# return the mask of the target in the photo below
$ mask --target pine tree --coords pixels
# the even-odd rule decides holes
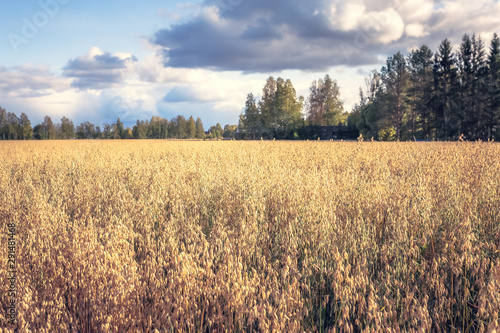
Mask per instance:
[[[458,84],[459,83],[457,73],[456,59],[449,40],[445,39],[440,45],[434,59],[434,69],[433,67],[435,93],[432,103],[437,120],[436,124],[439,139],[448,139],[453,136],[458,136],[457,131],[457,124],[458,122],[456,114],[457,106]]]
[[[395,56],[387,58],[386,65],[382,68],[381,75],[385,90],[384,106],[384,113],[388,121],[396,130],[396,136],[398,140],[401,138],[401,132],[403,124],[403,119],[405,115],[407,108],[406,100],[409,86],[409,74],[407,68],[405,57],[399,52],[394,55]]]
[[[462,39],[462,42],[460,46],[460,51],[458,55],[458,64],[460,72],[460,79],[459,106],[460,108],[457,114],[459,119],[459,134],[463,134],[467,138],[473,138],[472,130],[473,100],[474,98],[473,91],[474,71],[472,62],[473,60],[473,50],[472,41],[469,35],[465,34]]]
[[[488,58],[488,70],[486,83],[487,83],[488,100],[485,109],[485,120],[487,135],[487,139],[494,139],[496,133],[496,140],[500,140],[500,130],[497,129],[500,127],[500,37],[495,33],[491,42],[490,51]]]
[[[460,90],[458,103],[459,109],[457,114],[458,118],[458,126],[460,134],[464,134],[466,138],[474,140],[484,136],[482,133],[486,132],[484,125],[484,114],[485,100],[487,99],[485,78],[486,76],[486,66],[484,44],[480,38],[475,35],[471,37],[465,33],[462,39],[462,43],[460,47],[459,57]]]
[[[432,85],[433,79],[432,74],[433,54],[427,45],[423,45],[417,50],[411,51],[409,58],[409,66],[411,74],[411,87],[409,90],[409,94],[411,101],[411,134],[410,138],[429,139],[431,135],[431,129],[434,118],[429,105],[432,95]]]
[[[470,125],[472,129],[472,137],[475,139],[487,139],[487,117],[485,113],[485,109],[487,106],[488,93],[487,95],[487,74],[488,70],[487,65],[486,53],[483,42],[480,36],[473,35],[472,39],[473,53],[472,63],[474,78],[473,76],[472,93],[472,113],[470,117]]]

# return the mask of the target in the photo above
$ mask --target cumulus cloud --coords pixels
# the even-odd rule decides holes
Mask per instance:
[[[465,33],[482,32],[491,32],[498,31],[499,27],[498,22],[498,18],[500,15],[500,3],[496,0],[481,0],[472,2],[464,0],[444,0],[439,7],[435,10],[432,18],[433,24],[431,28],[433,32],[442,34],[445,37],[459,37]]]
[[[369,11],[363,3],[352,3],[338,4],[336,3],[331,5],[330,12],[330,18],[333,28],[338,27],[344,31],[354,31],[366,35],[369,39],[371,44],[375,44],[379,43],[386,44],[399,39],[403,35],[404,29],[404,23],[399,13],[392,8],[387,8],[383,10],[375,11]]]
[[[93,47],[86,55],[70,60],[64,68],[64,77],[73,78],[72,86],[79,89],[105,89],[123,81],[129,65],[137,61],[135,57],[129,54],[120,53],[112,54],[101,51],[98,47]]]
[[[395,9],[401,16],[406,23],[410,23],[419,22],[421,23],[426,22],[431,18],[433,11],[435,5],[433,0],[396,0],[394,4]]]
[[[70,89],[70,80],[56,76],[46,67],[39,67],[27,65],[8,68],[0,67],[0,91],[3,96],[11,98],[26,98],[46,96],[57,92],[61,92]]]
[[[407,25],[405,31],[407,36],[412,37],[418,37],[416,38],[423,37],[429,35],[429,33],[424,25],[417,23],[414,23]]]

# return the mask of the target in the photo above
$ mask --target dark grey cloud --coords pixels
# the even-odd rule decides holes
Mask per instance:
[[[164,48],[165,65],[170,67],[203,68],[218,70],[253,72],[272,72],[290,69],[307,70],[325,70],[334,65],[347,65],[354,66],[377,63],[376,55],[366,52],[352,52],[356,47],[357,31],[344,31],[333,24],[325,11],[325,2],[320,0],[302,1],[297,0],[287,1],[283,0],[269,1],[259,0],[251,1],[245,0],[231,10],[220,11],[218,17],[207,7],[203,13],[190,21],[172,26],[157,32],[151,42]]]
[[[270,21],[265,19],[259,19],[256,24],[247,26],[247,29],[242,33],[241,38],[245,39],[254,40],[272,40],[274,39],[279,40],[283,38],[282,34],[275,29]]]
[[[88,54],[69,61],[63,69],[63,75],[69,78],[73,78],[72,87],[80,89],[102,89],[107,88],[123,81],[124,76],[124,72],[126,72],[127,66],[130,62],[136,62],[137,60],[134,56],[124,57],[113,55],[107,52],[100,52],[98,48],[93,48]]]
[[[400,0],[393,2],[381,0],[361,0],[354,2],[339,0],[206,0],[201,14],[188,21],[158,31],[152,39],[153,43],[163,47],[166,67],[204,68],[221,71],[235,71],[264,73],[288,70],[322,71],[334,66],[343,65],[354,67],[369,65],[379,65],[384,59],[398,51],[407,52],[412,48],[426,44],[434,50],[445,37],[458,42],[464,33],[490,35],[498,28],[498,18],[500,7],[498,0],[482,0],[478,3],[467,0]]]

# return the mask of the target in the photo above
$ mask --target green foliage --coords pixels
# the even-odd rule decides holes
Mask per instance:
[[[403,119],[408,107],[407,102],[409,83],[409,74],[405,57],[399,52],[387,59],[386,66],[383,67],[381,71],[381,78],[385,88],[382,100],[383,113],[386,120],[396,128],[396,134],[398,140],[401,136],[401,131],[403,124]]]
[[[220,123],[218,123],[214,126],[211,126],[209,130],[209,134],[208,138],[213,139],[223,138],[224,131]]]
[[[75,129],[74,125],[72,121],[66,117],[62,117],[60,125],[58,127],[58,135],[59,139],[68,140],[66,139],[71,139],[75,138]]]
[[[332,80],[329,75],[326,75],[323,81],[322,79],[313,82],[310,90],[310,94],[308,101],[307,119],[309,124],[319,126],[333,126],[337,125],[343,121],[343,102],[340,98],[340,90],[337,82]]]
[[[440,44],[435,54],[425,45],[412,51],[407,58],[399,52],[388,58],[386,64],[381,70],[380,77],[375,71],[367,80],[367,92],[360,94],[360,103],[356,105],[349,116],[348,123],[355,124],[365,137],[382,135],[380,139],[387,138],[386,126],[393,126],[396,131],[396,138],[403,140],[423,139],[454,140],[460,137],[470,140],[486,140],[495,138],[500,122],[500,41],[497,35],[493,37],[488,56],[481,38],[474,35],[470,36],[465,34],[458,52],[454,52],[450,42],[447,38]]]
[[[250,138],[254,140],[260,136],[262,129],[263,122],[260,111],[257,105],[254,97],[252,93],[249,93],[245,105],[245,110],[244,114],[240,118],[240,122],[239,126],[242,132]]]
[[[122,138],[123,133],[124,129],[124,126],[122,122],[121,123],[119,116],[115,125],[115,139],[119,139]]]
[[[230,125],[228,124],[224,126],[224,128],[223,137],[226,139],[233,139],[236,137],[236,133],[238,126],[236,125]]]
[[[302,96],[297,97],[296,91],[291,81],[279,77],[276,81],[272,76],[268,78],[264,87],[261,99],[257,104],[253,95],[248,93],[244,114],[240,117],[239,126],[241,132],[243,136],[251,139],[255,139],[259,137],[285,139],[293,138],[298,129],[304,125],[302,114],[304,99]]]
[[[358,117],[358,121],[356,125],[363,137],[368,138],[378,138],[379,124],[380,118],[380,110],[379,101],[374,101],[376,102],[371,102],[364,106],[360,108]]]
[[[199,117],[196,120],[196,138],[199,139],[204,139],[205,137],[205,132],[202,121]]]
[[[196,136],[196,123],[193,117],[191,116],[187,122],[186,127],[186,132],[187,138],[192,139],[194,139]]]
[[[396,139],[397,134],[395,129],[391,126],[388,126],[381,128],[378,133],[378,139],[382,141],[395,141]]]

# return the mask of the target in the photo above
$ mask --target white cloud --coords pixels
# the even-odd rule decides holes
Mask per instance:
[[[339,23],[340,28],[345,31],[350,31],[354,30],[359,29],[360,22],[363,20],[363,16],[366,15],[366,7],[362,4],[351,3],[347,3],[341,7],[339,11],[338,5],[333,5],[331,9],[332,19],[333,24]]]
[[[408,24],[405,29],[406,35],[410,37],[414,37],[418,38],[427,36],[429,33],[424,25],[417,23],[411,23],[413,24]]]
[[[418,22],[420,23],[427,22],[431,17],[433,12],[434,6],[434,1],[430,0],[396,0],[394,6],[395,10],[399,13],[406,23]]]
[[[370,44],[379,43],[386,44],[398,40],[403,36],[405,23],[397,11],[390,7],[377,11],[368,11],[364,3],[359,3],[335,4],[330,7],[330,19],[333,28],[340,29],[344,31],[357,31],[369,38]]]
[[[489,35],[493,32],[498,31],[499,27],[500,7],[500,2],[496,0],[481,0],[477,1],[457,0],[446,0],[441,3],[440,8],[434,11],[433,20],[437,23],[430,28],[434,33],[440,33],[444,38],[459,37],[466,33],[470,34],[475,33],[485,33]]]
[[[387,10],[376,12],[369,12],[364,18],[364,22],[361,23],[364,31],[370,36],[370,35],[383,44],[387,44],[391,42],[396,41],[403,36],[405,25],[400,15],[392,8],[385,9]]]

